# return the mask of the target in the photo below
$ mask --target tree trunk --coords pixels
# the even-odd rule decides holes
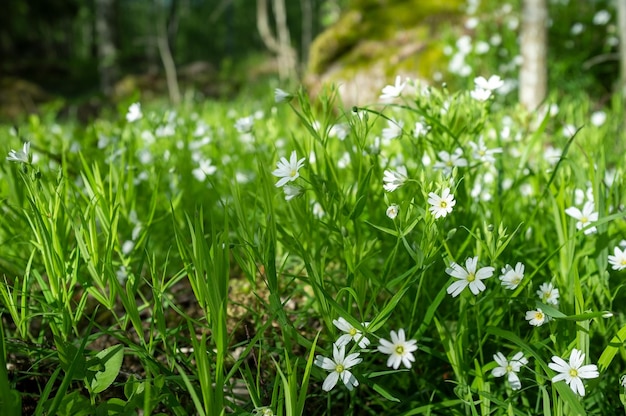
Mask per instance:
[[[286,20],[286,12],[284,0],[273,0],[274,19],[276,23],[277,33],[277,37],[273,34],[269,26],[268,7],[267,0],[257,0],[257,27],[262,40],[268,49],[272,52],[277,55],[279,77],[283,80],[291,79],[295,78],[297,65],[295,52],[291,45],[289,32]]]
[[[95,0],[95,24],[98,59],[98,69],[99,73],[101,90],[105,96],[109,96],[113,93],[113,88],[117,75],[116,57],[117,53],[114,42],[113,17],[115,0]]]
[[[302,24],[301,47],[301,57],[300,59],[302,68],[306,67],[310,46],[313,40],[313,32],[314,12],[312,0],[301,0],[301,14]]]
[[[626,1],[622,0],[616,0],[618,16],[618,26],[620,41],[619,40],[620,68],[620,81],[619,90],[626,105]]]
[[[547,0],[523,0],[522,5],[521,50],[523,61],[520,73],[520,81],[519,91],[521,104],[529,111],[534,111],[546,97],[547,89],[547,21],[548,17]]]
[[[167,20],[162,12],[160,2],[157,0],[155,4],[157,16],[156,21],[156,28],[157,46],[163,63],[170,100],[175,105],[180,103],[181,97],[177,77],[177,72],[175,62],[170,47],[168,36]]]

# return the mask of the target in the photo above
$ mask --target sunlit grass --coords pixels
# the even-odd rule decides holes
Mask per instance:
[[[9,406],[20,396],[26,414],[221,414],[563,414],[614,414],[620,403],[624,330],[622,280],[624,261],[615,249],[626,237],[624,217],[624,146],[618,139],[620,106],[616,100],[601,124],[584,99],[558,103],[558,111],[531,114],[497,105],[498,97],[479,101],[468,91],[452,92],[411,82],[387,90],[386,103],[345,110],[332,87],[312,101],[304,91],[292,92],[277,104],[270,90],[265,100],[233,103],[185,104],[176,110],[146,106],[91,125],[54,124],[34,117],[18,130],[3,128],[3,155],[31,143],[27,159],[18,154],[0,164],[3,215],[0,224],[0,257],[3,341],[0,399],[7,414],[20,414]],[[583,380],[586,394],[581,398],[563,382],[551,382],[553,356],[568,359],[574,347],[586,355],[585,364],[597,364],[600,377]],[[586,201],[598,218],[585,222],[569,208],[583,209]],[[493,370],[520,351],[525,358],[509,370]]]

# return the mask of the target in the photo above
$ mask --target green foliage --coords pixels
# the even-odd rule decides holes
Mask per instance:
[[[531,114],[504,105],[501,96],[478,102],[465,89],[455,92],[410,81],[392,102],[344,110],[336,88],[329,87],[313,102],[304,89],[288,94],[286,103],[247,99],[232,103],[185,103],[175,110],[159,106],[141,108],[142,116],[130,121],[123,114],[85,127],[32,117],[20,130],[2,128],[7,141],[0,150],[14,156],[0,164],[0,195],[6,207],[0,220],[0,258],[10,259],[11,268],[1,263],[0,402],[21,403],[32,414],[285,414],[495,414],[611,414],[622,405],[625,316],[618,308],[625,301],[620,264],[609,257],[624,238],[624,148],[604,140],[619,135],[622,109],[617,98],[599,123],[595,106],[579,95]],[[597,364],[601,376],[583,380],[587,394],[580,398],[564,381],[551,382],[557,373],[550,365],[555,356],[567,359],[574,348],[586,354],[585,364]],[[514,389],[511,376],[498,377],[493,356],[500,352],[507,358],[520,351],[530,361],[517,372],[522,389]],[[590,201],[599,218],[582,228],[569,210]],[[470,269],[466,260],[476,257],[478,265],[457,297],[450,294],[461,279],[453,270]],[[526,267],[519,282],[509,289],[502,282],[518,262]],[[390,369],[395,352],[412,347],[414,358]],[[530,326],[526,314],[541,309],[545,318],[540,326]],[[405,335],[403,347],[384,354],[385,342],[399,343],[400,332]],[[491,267],[483,292],[470,285]],[[332,344],[342,337],[347,342],[342,357]],[[32,144],[28,157],[17,153],[26,139]],[[544,294],[541,285],[550,283],[560,291]],[[453,199],[440,203],[447,188]]]

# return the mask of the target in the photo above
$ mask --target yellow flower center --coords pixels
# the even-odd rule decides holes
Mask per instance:
[[[445,209],[447,206],[447,202],[445,201],[441,201],[440,203],[440,207]]]
[[[580,222],[584,224],[588,222],[589,222],[588,218],[584,216],[582,218],[581,216]]]
[[[344,366],[341,364],[337,364],[335,370],[338,373],[342,373],[344,370]]]
[[[474,273],[470,273],[467,277],[466,280],[471,283],[472,282],[476,279],[476,278]]]
[[[513,371],[513,369],[511,365],[509,363],[506,367],[506,372],[509,373]]]
[[[351,328],[349,331],[349,335],[353,337],[356,335],[357,335],[358,331],[354,328]]]
[[[622,259],[621,258],[620,264],[622,265],[626,265],[626,257]]]
[[[395,351],[397,355],[403,355],[404,353],[404,347],[402,345],[398,345],[397,347],[396,345]]]
[[[535,311],[535,319],[538,320],[543,320],[544,318],[544,314],[541,312],[537,311],[536,313]]]
[[[570,369],[569,373],[572,378],[574,378],[578,377],[578,373],[576,369],[572,368],[573,369]]]
[[[515,276],[512,280],[512,283],[517,285],[518,284],[519,284],[521,280],[519,276]]]
[[[292,178],[296,176],[297,174],[297,170],[293,169],[292,169],[290,173],[290,177],[292,177]]]

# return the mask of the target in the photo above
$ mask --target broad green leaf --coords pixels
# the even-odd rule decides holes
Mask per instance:
[[[96,373],[88,373],[86,377],[86,381],[93,393],[99,393],[105,390],[113,383],[120,371],[124,354],[124,349],[122,345],[114,345],[96,354],[96,360],[89,361],[91,365],[93,361],[97,362],[93,365],[88,368]]]

